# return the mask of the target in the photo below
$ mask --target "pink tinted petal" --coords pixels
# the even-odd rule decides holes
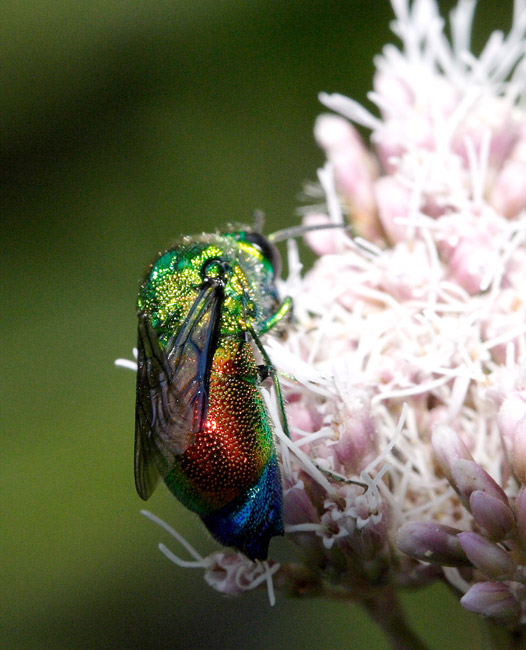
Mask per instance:
[[[475,462],[463,459],[459,459],[452,464],[451,471],[451,484],[468,508],[469,506],[469,499],[472,493],[476,490],[481,490],[491,495],[505,505],[508,505],[508,500],[503,490],[482,467]]]
[[[240,575],[244,570],[252,568],[253,564],[250,560],[241,554],[230,552],[218,552],[209,557],[210,563],[205,573],[204,578],[208,584],[221,593],[232,596],[241,594],[244,590],[239,580]]]
[[[396,540],[398,546],[401,551],[417,559],[427,562],[444,566],[469,566],[469,561],[458,538],[459,530],[451,527],[429,522],[408,522],[399,529]]]
[[[458,535],[461,545],[470,561],[481,571],[488,577],[495,580],[504,580],[512,578],[515,570],[515,564],[509,555],[500,547],[487,540],[480,535],[470,532],[463,532]]]
[[[481,490],[475,490],[471,495],[469,499],[469,505],[474,518],[480,529],[484,535],[493,541],[499,541],[508,537],[512,532],[515,526],[515,518],[510,507],[494,496]]]
[[[517,523],[518,537],[522,548],[526,550],[526,487],[524,484],[520,489],[515,500],[515,508],[517,515]]]
[[[372,417],[370,405],[362,403],[359,399],[344,405],[342,412],[342,421],[338,429],[340,434],[339,440],[331,448],[339,462],[348,471],[357,474],[370,462],[376,457],[377,453],[376,441],[377,439],[375,427]]]
[[[516,424],[513,431],[512,456],[512,463],[515,474],[518,479],[522,484],[526,484],[526,414]]]
[[[458,435],[452,428],[445,425],[438,425],[435,429],[432,436],[432,443],[434,452],[440,466],[446,477],[451,483],[451,466],[459,459],[472,460],[471,454]]]
[[[451,277],[461,286],[473,296],[485,288],[484,283],[487,269],[491,259],[494,255],[492,248],[478,245],[477,242],[465,241],[458,246],[454,250],[449,260],[449,268],[451,273]]]
[[[516,217],[526,206],[526,184],[524,180],[526,177],[526,161],[520,160],[508,160],[499,174],[492,190],[490,200],[497,211],[509,218]]]
[[[374,77],[373,83],[375,91],[381,96],[387,100],[390,113],[402,114],[410,108],[414,103],[414,94],[409,84],[398,75],[393,74],[389,71],[377,71]]]
[[[513,115],[513,109],[509,102],[504,101],[490,93],[485,93],[477,102],[476,107],[467,113],[463,121],[456,130],[451,143],[452,149],[458,153],[464,160],[466,165],[469,165],[468,140],[479,156],[484,141],[490,133],[489,162],[490,166],[498,169],[502,166],[503,162],[510,154],[519,134],[518,125]]]
[[[306,489],[303,481],[299,480],[292,486],[284,490],[284,519],[287,524],[291,525],[303,523],[319,522],[319,516],[312,502],[312,497]]]
[[[373,241],[381,237],[382,233],[376,215],[376,205],[373,188],[373,183],[377,176],[377,166],[374,159],[366,148],[357,130],[344,118],[331,114],[318,116],[314,131],[318,144],[324,148],[328,160],[332,164],[336,189],[351,216],[353,227],[359,235]]]
[[[462,606],[470,611],[489,617],[496,618],[500,621],[510,624],[517,621],[520,614],[520,605],[509,587],[505,584],[497,582],[479,582],[472,586],[461,599]]]
[[[410,216],[411,202],[411,190],[399,183],[394,177],[384,176],[377,180],[375,184],[375,194],[381,223],[390,241],[394,243],[405,240],[410,227],[399,222],[400,219],[406,219]]]
[[[330,227],[319,230],[306,231],[304,237],[306,244],[318,255],[327,255],[337,253],[340,247],[344,225],[342,223],[342,229]],[[332,222],[327,215],[314,213],[305,216],[303,220],[303,225],[307,228],[315,226],[332,226]]]
[[[516,426],[526,415],[526,395],[519,391],[515,391],[503,400],[498,412],[497,419],[500,432],[509,443],[513,444]]]
[[[291,430],[291,435],[294,440],[298,438],[298,435],[294,433],[294,429],[298,429],[302,432],[311,433],[318,430],[322,423],[322,417],[315,409],[301,400],[297,400],[288,402],[286,411],[288,423]]]

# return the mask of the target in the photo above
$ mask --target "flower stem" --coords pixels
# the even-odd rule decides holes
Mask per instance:
[[[489,619],[481,618],[481,629],[484,642],[484,650],[520,650],[526,647],[526,630],[522,627],[512,629],[508,629],[494,623]]]
[[[362,598],[358,601],[371,617],[381,628],[389,639],[394,650],[426,650],[427,647],[410,628],[400,603],[394,589],[389,586],[381,591],[375,592],[374,596]]]

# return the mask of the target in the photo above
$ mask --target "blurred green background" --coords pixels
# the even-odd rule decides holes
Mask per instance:
[[[135,297],[142,274],[157,252],[179,234],[213,229],[230,221],[250,220],[255,207],[267,213],[267,231],[293,223],[303,181],[313,179],[324,158],[311,137],[314,119],[322,109],[317,100],[318,91],[339,91],[365,102],[373,71],[372,56],[394,38],[387,29],[392,15],[388,2],[307,0],[68,1],[2,1],[2,40],[0,44],[1,267],[2,287],[2,442],[0,488],[2,509],[0,647],[10,649],[202,648],[209,646],[233,649],[388,648],[383,636],[356,607],[318,601],[291,601],[280,596],[271,610],[265,591],[226,600],[206,586],[200,574],[174,567],[155,548],[160,539],[179,552],[167,535],[138,514],[142,506],[133,485],[134,373],[113,367],[115,357],[130,357],[136,338]],[[443,586],[404,596],[413,625],[437,648],[478,648],[477,621],[464,612]],[[161,488],[147,506],[170,522],[203,552],[214,548],[200,524]],[[510,5],[485,1],[478,14],[481,32],[508,25]]]

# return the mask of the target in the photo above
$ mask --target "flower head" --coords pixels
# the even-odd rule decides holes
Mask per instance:
[[[294,417],[303,410],[321,413],[330,432],[318,447],[309,444],[309,453],[316,463],[348,477],[387,468],[378,486],[380,524],[370,516],[362,528],[351,517],[365,497],[348,486],[337,486],[341,513],[329,498],[317,505],[323,552],[344,548],[347,563],[371,584],[375,578],[403,585],[441,576],[464,594],[462,605],[504,623],[526,622],[524,520],[526,458],[526,196],[523,171],[526,127],[525,97],[526,3],[517,1],[510,35],[493,34],[478,60],[468,51],[474,2],[461,0],[451,16],[451,45],[443,34],[444,23],[433,1],[393,2],[396,18],[393,31],[402,39],[402,50],[388,45],[376,62],[377,72],[371,97],[382,117],[375,117],[353,101],[339,95],[321,95],[322,102],[341,116],[323,115],[316,124],[316,136],[329,160],[320,177],[327,199],[327,221],[349,220],[354,238],[331,230],[333,238],[295,296],[297,338],[271,343],[275,358],[285,359],[285,372],[297,377],[294,362],[280,352],[284,347],[309,363],[311,376],[288,386],[289,399],[295,402],[290,426],[298,443],[320,430],[298,431]],[[370,458],[389,447],[404,402],[408,413],[395,443],[373,470]],[[348,120],[371,129],[372,149],[367,149]],[[438,571],[421,573],[426,563]],[[350,453],[342,464],[342,450]],[[377,574],[370,571],[372,556]]]

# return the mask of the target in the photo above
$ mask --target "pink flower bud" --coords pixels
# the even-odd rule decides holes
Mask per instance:
[[[411,204],[411,190],[399,182],[395,177],[389,176],[384,176],[376,181],[374,189],[381,223],[390,241],[394,243],[405,240],[410,227],[397,220],[409,218]]]
[[[518,131],[516,121],[513,116],[513,110],[509,102],[488,93],[480,97],[472,110],[468,112],[453,137],[452,143],[452,149],[458,153],[464,159],[466,166],[469,165],[468,141],[479,157],[485,139],[490,132],[489,161],[490,166],[497,169],[501,167],[504,160],[510,155],[514,143],[518,135]]]
[[[488,577],[495,580],[503,580],[512,579],[514,572],[515,564],[511,557],[500,547],[481,536],[476,533],[468,532],[463,532],[458,535],[461,545],[470,561],[483,573]]]
[[[472,586],[461,599],[462,606],[468,610],[489,617],[496,618],[499,622],[510,624],[518,622],[520,611],[520,605],[509,587],[505,584],[497,582],[479,582]]]
[[[429,522],[408,522],[399,529],[397,536],[397,545],[401,551],[417,559],[434,564],[445,566],[470,566],[469,561],[458,538],[459,530],[451,527]]]
[[[451,482],[451,467],[458,459],[473,460],[471,454],[458,435],[453,429],[445,425],[438,425],[435,429],[432,436],[432,443],[435,454],[439,464],[447,479]]]
[[[513,431],[512,458],[512,463],[515,474],[518,479],[522,484],[526,484],[526,414],[517,423]]]
[[[500,499],[488,493],[481,490],[476,490],[470,494],[469,505],[474,518],[482,533],[492,541],[499,541],[508,537],[514,529],[515,523],[515,518],[510,507]]]
[[[414,93],[409,84],[398,75],[383,71],[377,71],[373,80],[373,85],[376,92],[383,98],[387,100],[390,113],[402,114],[412,107],[415,99]]]
[[[292,525],[300,523],[315,522],[319,521],[319,516],[312,502],[312,497],[306,489],[303,481],[299,480],[294,484],[284,490],[284,519],[287,524]]]
[[[509,218],[516,217],[520,211],[526,207],[526,184],[524,180],[526,177],[526,161],[522,160],[508,160],[498,175],[494,186],[492,190],[490,200],[498,212]]]
[[[497,420],[500,432],[504,438],[512,445],[515,433],[515,429],[518,424],[526,415],[526,392],[516,391],[504,399],[498,411]]]
[[[328,228],[319,230],[306,231],[304,237],[306,244],[318,255],[322,255],[333,254],[339,251],[341,247],[342,234],[340,230],[333,228]],[[327,215],[315,213],[310,213],[304,217],[302,225],[306,227],[329,225],[332,223],[330,219]]]
[[[388,178],[390,174],[394,174],[396,170],[401,158],[407,149],[407,139],[402,127],[398,126],[395,120],[391,120],[388,122],[384,123],[373,139],[379,160],[383,169],[388,175],[381,178]]]
[[[385,255],[383,260],[378,264],[378,268],[384,270],[382,281],[382,287],[388,290],[393,297],[401,301],[414,299],[419,301],[430,291],[429,272],[429,249],[423,241],[415,241],[409,242],[403,241],[398,243]]]
[[[451,484],[465,505],[469,508],[469,500],[472,493],[476,490],[481,490],[489,494],[507,506],[508,502],[506,495],[502,489],[483,468],[474,461],[459,459],[451,465]]]
[[[241,554],[232,552],[217,552],[207,558],[209,563],[204,576],[205,581],[213,588],[221,593],[232,596],[241,594],[248,589],[251,581],[255,566],[253,562]]]
[[[372,241],[378,239],[382,234],[376,216],[376,206],[373,189],[373,183],[377,175],[376,163],[365,147],[361,138],[356,129],[344,118],[330,114],[325,114],[318,117],[315,125],[314,132],[317,142],[325,151],[328,160],[333,166],[336,190],[341,195],[343,203],[347,205],[352,218],[353,225],[358,234]]]
[[[430,151],[436,148],[435,132],[431,117],[416,110],[400,115],[387,118],[382,128],[375,133],[374,141],[382,166],[392,177],[395,173],[404,154],[414,148],[420,148],[425,151]]]
[[[454,250],[449,260],[449,268],[454,279],[473,296],[485,288],[485,275],[489,264],[493,264],[497,261],[491,259],[495,256],[491,246],[481,246],[479,242],[473,241],[462,241]]]
[[[341,416],[342,420],[338,428],[340,436],[338,441],[330,447],[339,462],[351,474],[358,475],[363,468],[377,456],[376,442],[377,438],[374,422],[372,418],[370,405],[358,399],[347,399],[343,404]]]
[[[298,436],[294,431],[295,428],[303,432],[313,432],[319,430],[322,425],[323,419],[322,415],[312,406],[305,403],[304,401],[291,399],[287,405],[287,416],[290,428],[292,429],[291,434],[293,440],[297,440]]]
[[[526,550],[526,486],[522,485],[515,500],[515,506],[517,521],[518,538],[522,548]]]

